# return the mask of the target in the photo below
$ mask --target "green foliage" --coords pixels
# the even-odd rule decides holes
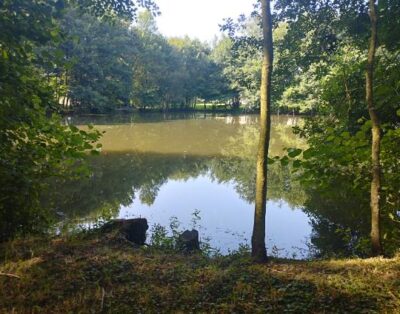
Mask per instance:
[[[3,1],[0,6],[2,13],[0,20],[2,31],[0,35],[0,182],[0,242],[16,235],[43,231],[52,217],[51,213],[40,205],[40,196],[47,186],[46,179],[50,177],[70,175],[70,170],[74,166],[76,175],[88,173],[82,162],[87,151],[98,152],[99,146],[95,149],[94,144],[100,136],[99,132],[94,130],[82,131],[74,127],[63,125],[54,110],[56,108],[54,96],[55,92],[43,70],[38,64],[51,64],[54,57],[40,49],[46,42],[59,40],[59,29],[55,20],[61,16],[63,1]]]
[[[292,150],[288,150],[288,158],[280,159],[284,164],[293,161],[294,170],[303,172],[300,183],[306,188],[307,199],[304,206],[312,221],[314,232],[311,240],[318,249],[320,255],[328,255],[333,251],[340,255],[369,256],[369,252],[371,160],[371,124],[365,100],[365,70],[366,52],[370,33],[367,1],[326,1],[318,5],[316,1],[291,1],[281,0],[276,3],[278,21],[287,22],[288,29],[283,46],[286,50],[286,64],[291,66],[293,74],[291,85],[283,93],[278,105],[294,108],[298,111],[315,115],[312,119],[308,119],[303,127],[297,129],[299,135],[306,138],[309,146],[300,156]],[[398,90],[399,76],[399,52],[398,39],[389,29],[399,23],[399,5],[393,1],[380,1],[378,5],[378,33],[379,43],[374,71],[374,103],[383,127],[381,148],[382,186],[380,194],[381,202],[382,234],[386,255],[395,254],[400,242],[398,230],[399,186],[399,162],[396,158],[399,154],[398,138],[399,120],[396,114],[400,102]]]
[[[158,108],[166,110],[173,108],[185,109],[194,107],[198,101],[207,102],[216,101],[223,102],[232,98],[234,94],[229,87],[219,65],[212,60],[210,48],[205,44],[187,37],[183,38],[166,38],[159,34],[155,22],[149,13],[144,12],[140,15],[136,28],[139,38],[139,51],[134,66],[133,93],[132,102],[134,106],[142,109],[151,108]]]
[[[63,16],[58,20],[62,40],[56,42],[43,49],[43,53],[53,52],[58,66],[42,64],[56,91],[56,96],[63,110],[81,112],[104,113],[119,109],[127,109],[133,107],[141,109],[169,109],[176,108],[183,109],[194,108],[197,102],[210,102],[229,103],[235,93],[229,86],[223,73],[221,66],[212,60],[210,48],[206,44],[187,38],[165,38],[158,32],[152,11],[143,11],[138,16],[137,22],[133,27],[126,21],[117,16],[112,19],[112,23],[101,18],[84,13],[87,11],[70,5],[64,12]]]
[[[180,236],[184,230],[181,223],[178,218],[173,216],[174,217],[170,217],[169,230],[164,226],[157,224],[153,225],[150,231],[150,242],[148,250],[156,252],[175,253],[182,253],[182,246],[180,240]],[[211,247],[209,242],[210,238],[205,238],[200,241],[200,254],[209,257],[218,255],[219,251]],[[201,219],[200,212],[199,210],[194,210],[192,214],[191,224],[190,228],[200,231],[203,227],[198,223]]]
[[[51,71],[47,74],[53,77],[56,83],[57,96],[64,110],[74,110],[84,112],[101,113],[108,112],[129,105],[132,94],[133,64],[134,58],[137,54],[137,35],[128,29],[128,24],[120,20],[115,21],[111,24],[101,21],[97,18],[87,14],[83,14],[76,9],[68,9],[60,20],[61,30],[66,39],[54,47],[47,48],[62,52],[65,57],[62,63],[62,67]]]
[[[369,225],[370,221],[369,200],[370,178],[370,142],[371,122],[367,120],[357,126],[358,132],[352,133],[336,126],[326,127],[329,123],[328,118],[310,119],[302,131],[308,138],[309,148],[305,150],[289,149],[287,156],[282,158],[281,162],[288,163],[291,159],[295,171],[301,170],[300,182],[305,189],[307,197],[304,206],[304,211],[310,215],[314,231],[310,240],[317,249],[319,256],[329,256],[333,254],[337,256],[369,256]],[[396,253],[400,244],[400,236],[397,226],[399,222],[398,210],[400,203],[398,189],[400,182],[399,172],[400,164],[398,159],[399,129],[386,124],[384,128],[384,135],[381,147],[381,161],[383,169],[383,179],[381,189],[381,210],[383,241],[386,254],[391,255]],[[326,126],[322,132],[321,125]]]
[[[174,251],[175,247],[175,244],[177,240],[178,239],[173,236],[169,236],[167,230],[164,226],[157,224],[153,226],[152,227],[150,231],[151,233],[151,238],[150,245],[155,248],[160,250],[167,251]]]
[[[259,12],[255,11],[249,17],[241,16],[235,21],[232,19],[227,19],[222,27],[222,31],[224,31],[224,36],[214,49],[217,60],[223,64],[224,73],[233,88],[239,92],[241,106],[251,110],[259,108],[259,104],[260,94],[259,89],[261,82],[262,48],[261,40],[262,38],[262,30]],[[287,46],[288,34],[288,24],[285,22],[280,22],[275,24],[273,31],[274,45],[274,58],[272,82],[271,86],[272,92],[272,110],[275,112],[286,112],[296,107],[289,104],[285,98],[284,92],[289,93],[294,84],[297,71],[295,61],[293,58],[293,51],[289,51]],[[308,111],[305,108],[301,112]]]
[[[108,0],[66,0],[70,3],[74,5],[78,5],[81,10],[99,17],[106,21],[113,21],[116,16],[128,20],[136,20],[138,13],[139,6],[152,12],[152,14],[159,14],[158,7],[153,0],[116,0],[112,1]]]
[[[236,23],[231,19],[226,20],[221,29],[226,32],[228,36],[225,35],[216,46],[215,51],[215,57],[223,66],[225,74],[232,88],[239,93],[240,101],[241,105],[247,109],[254,109],[259,107],[259,102],[260,96],[259,89],[261,81],[261,67],[262,61],[261,40],[262,34],[260,26],[260,17],[247,17],[241,16]]]

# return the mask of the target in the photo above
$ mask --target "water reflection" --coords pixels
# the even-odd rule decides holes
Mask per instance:
[[[237,158],[180,156],[149,153],[133,153],[129,154],[113,153],[92,158],[91,163],[93,175],[88,179],[77,182],[65,182],[61,188],[55,190],[53,198],[58,210],[66,214],[69,219],[84,218],[89,222],[99,217],[135,217],[140,216],[148,218],[151,223],[160,223],[168,226],[170,216],[176,216],[184,225],[189,226],[192,212],[196,209],[201,211],[203,230],[203,236],[211,236],[213,245],[224,250],[236,248],[239,242],[250,238],[253,214],[254,176],[254,163]],[[304,242],[310,231],[306,215],[296,208],[303,202],[303,195],[299,185],[288,185],[289,171],[280,171],[278,164],[271,167],[269,197],[268,237],[274,240],[269,243],[293,253],[292,246],[305,248]]]
[[[94,221],[100,217],[146,217],[151,224],[159,223],[165,226],[169,224],[170,217],[175,216],[183,223],[184,227],[190,227],[193,210],[201,210],[201,235],[212,237],[211,244],[225,252],[229,249],[236,249],[239,243],[250,239],[254,212],[256,147],[258,140],[258,115],[220,115],[192,114],[165,114],[82,117],[72,117],[66,122],[81,125],[92,123],[99,129],[106,132],[102,140],[104,147],[102,155],[89,160],[93,173],[90,178],[76,182],[56,182],[57,186],[46,199],[47,205],[66,215],[67,220]],[[352,173],[345,174],[341,180],[322,186],[302,186],[289,168],[283,168],[277,163],[269,167],[268,183],[267,226],[267,242],[269,255],[273,252],[272,247],[276,245],[281,256],[299,255],[311,245],[316,256],[338,255],[343,256],[355,255],[367,257],[369,248],[369,195],[352,189]],[[270,155],[281,155],[284,147],[304,147],[305,143],[293,134],[291,127],[302,122],[298,117],[274,116],[270,149]],[[399,247],[400,229],[392,224],[383,225],[387,239],[386,249],[395,252]]]
[[[317,257],[338,256],[342,257],[347,256],[355,256],[366,257],[370,256],[370,239],[369,235],[370,227],[370,211],[368,194],[361,191],[354,191],[352,174],[348,173],[346,178],[335,182],[331,182],[328,186],[320,185],[306,188],[307,197],[304,204],[304,210],[310,218],[313,230],[310,241],[316,251],[315,254]],[[388,253],[390,247],[386,247]]]
[[[93,174],[90,178],[76,182],[63,182],[61,187],[52,192],[52,205],[71,219],[82,219],[92,221],[99,217],[129,217],[142,216],[148,218],[151,223],[169,224],[169,217],[176,216],[185,226],[190,227],[191,213],[195,210],[201,210],[202,237],[211,236],[211,244],[225,252],[229,249],[236,249],[239,243],[250,239],[254,207],[253,202],[255,191],[255,160],[258,137],[258,115],[223,115],[195,114],[191,115],[161,115],[97,117],[83,117],[68,119],[69,123],[82,124],[91,122],[101,131],[107,131],[102,139],[103,155],[89,159]],[[308,216],[299,210],[305,199],[305,195],[299,184],[291,178],[290,169],[282,169],[279,164],[274,164],[269,171],[267,235],[270,249],[273,245],[283,250],[280,255],[290,255],[299,253],[297,248],[306,249],[305,243],[311,232]],[[271,155],[281,155],[284,147],[305,146],[292,132],[290,127],[302,121],[298,118],[282,116],[273,118]]]
[[[190,114],[189,117],[163,119],[164,115],[159,115],[157,122],[153,113],[150,118],[145,115],[142,122],[138,117],[130,119],[134,122],[126,122],[129,117],[121,116],[110,117],[112,123],[104,124],[105,117],[93,117],[77,118],[69,120],[70,123],[86,123],[90,121],[95,124],[97,129],[106,132],[101,141],[104,153],[121,152],[136,152],[170,154],[202,156],[217,156],[226,152],[226,147],[234,145],[238,137],[242,138],[242,146],[246,147],[249,156],[253,153],[258,135],[258,115],[239,115],[235,116],[213,115],[202,115]],[[301,119],[284,116],[276,116],[273,120],[271,154],[276,155],[281,154],[283,148],[299,144],[299,139],[292,134],[291,126],[300,123]],[[243,138],[248,134],[248,138]]]

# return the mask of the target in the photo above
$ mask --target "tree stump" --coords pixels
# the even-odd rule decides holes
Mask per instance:
[[[185,252],[191,252],[200,250],[199,239],[199,234],[197,230],[193,229],[192,231],[188,230],[184,231],[179,237],[178,241],[180,249]]]
[[[146,240],[146,231],[148,230],[148,226],[147,219],[143,218],[136,218],[134,219],[119,219],[113,220],[109,222],[102,226],[101,231],[105,233],[108,233],[113,231],[117,231],[124,235],[127,240],[134,243],[138,245],[144,245]]]

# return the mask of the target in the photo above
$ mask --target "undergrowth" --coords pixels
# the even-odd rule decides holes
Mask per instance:
[[[223,313],[369,313],[400,313],[400,258],[386,259],[379,258],[362,260],[358,259],[315,261],[302,261],[271,259],[266,265],[253,264],[246,247],[225,256],[217,254],[211,256],[202,253],[187,255],[179,254],[164,242],[171,236],[153,238],[151,245],[135,248],[129,243],[111,235],[104,235],[93,230],[65,238],[34,238],[10,242],[0,247],[0,288],[0,313],[189,313],[200,312]]]

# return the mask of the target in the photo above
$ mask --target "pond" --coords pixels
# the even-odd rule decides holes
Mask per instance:
[[[179,221],[183,230],[194,227],[200,231],[201,239],[209,241],[210,245],[224,253],[237,249],[239,244],[250,244],[254,210],[256,150],[258,139],[258,115],[192,114],[159,114],[104,116],[68,117],[65,122],[83,127],[90,122],[99,130],[105,132],[101,142],[103,146],[101,155],[89,159],[93,173],[89,179],[66,183],[53,191],[58,210],[71,219],[78,220],[84,224],[100,219],[143,217],[148,218],[150,229],[157,224],[169,226],[171,219]],[[312,229],[309,217],[302,209],[305,198],[305,192],[297,181],[293,180],[290,169],[283,169],[277,163],[270,166],[269,175],[267,214],[267,245],[268,253],[286,257],[303,258],[307,256]],[[271,156],[281,155],[285,147],[304,147],[305,143],[292,133],[292,127],[302,122],[300,117],[274,115],[270,151]]]

